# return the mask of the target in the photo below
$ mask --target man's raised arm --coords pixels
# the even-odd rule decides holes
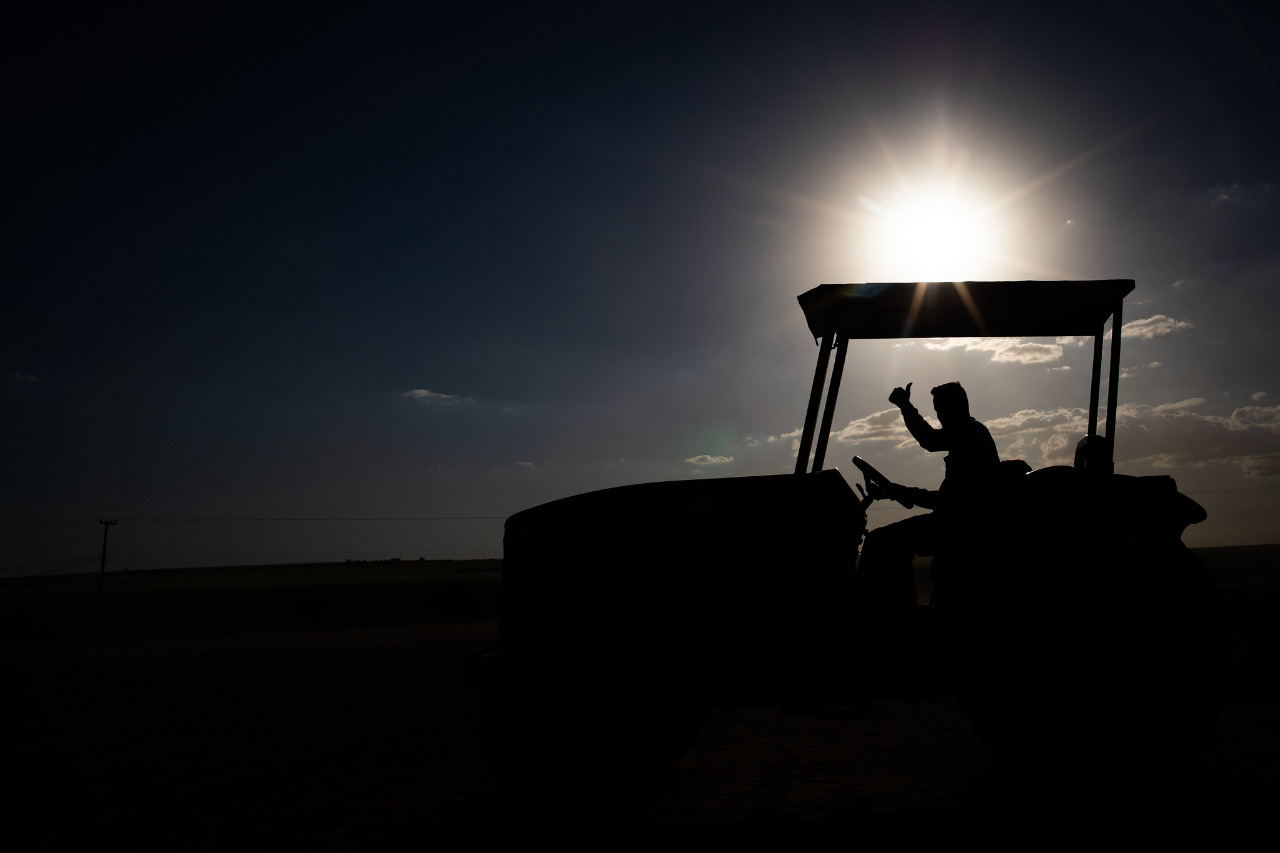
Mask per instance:
[[[905,424],[912,435],[925,450],[933,452],[949,449],[944,432],[929,424],[910,401],[911,382],[904,387],[895,387],[889,397],[889,401],[901,410]]]

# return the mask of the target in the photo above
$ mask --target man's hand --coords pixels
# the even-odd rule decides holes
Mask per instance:
[[[907,383],[906,387],[895,387],[889,397],[889,402],[901,408],[911,405],[910,400],[910,391],[912,383]]]
[[[909,509],[915,507],[906,488],[898,484],[886,482],[883,483],[877,480],[867,480],[867,494],[873,500],[892,500]]]
[[[878,480],[873,478],[867,478],[866,482],[867,486],[867,495],[873,500],[891,499],[889,489]]]

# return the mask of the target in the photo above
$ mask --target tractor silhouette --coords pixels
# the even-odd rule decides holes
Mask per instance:
[[[536,783],[555,771],[595,779],[634,777],[676,762],[695,742],[710,707],[774,706],[801,713],[839,713],[881,698],[955,696],[976,734],[1007,762],[1054,766],[1091,762],[1140,769],[1165,766],[1198,745],[1219,713],[1229,653],[1218,596],[1209,574],[1180,539],[1183,529],[1206,515],[1169,477],[1124,477],[1113,470],[1123,300],[1134,288],[1133,280],[823,284],[798,297],[819,351],[794,474],[637,484],[576,495],[518,512],[506,521],[499,650],[472,656],[472,679],[483,695],[486,759],[504,780]],[[1031,470],[1022,462],[1003,463],[1007,473],[982,516],[969,520],[934,554],[932,599],[907,616],[893,678],[875,678],[854,620],[857,557],[876,469],[856,459],[868,483],[852,489],[840,472],[823,466],[850,339],[1053,335],[1094,337],[1087,432],[1076,447],[1075,464]],[[1105,433],[1098,432],[1106,321],[1111,320]]]

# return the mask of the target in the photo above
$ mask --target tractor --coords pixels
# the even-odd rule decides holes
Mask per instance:
[[[1051,766],[1100,761],[1141,769],[1168,765],[1198,746],[1220,711],[1229,651],[1219,597],[1209,574],[1180,539],[1185,527],[1207,516],[1170,478],[1117,475],[1113,464],[1123,300],[1135,288],[1132,280],[826,284],[798,297],[819,351],[793,474],[635,484],[571,496],[519,512],[506,519],[499,647],[471,657],[471,678],[483,695],[486,760],[503,781],[537,783],[553,768],[595,779],[631,778],[672,765],[694,745],[710,708],[776,706],[788,712],[821,714],[886,698],[954,696],[977,736],[1007,762]],[[1076,448],[1074,465],[1031,469],[1019,461],[1004,462],[998,499],[981,519],[965,525],[934,553],[932,598],[906,617],[900,679],[871,678],[874,651],[856,630],[858,553],[879,473],[869,462],[856,460],[866,482],[852,487],[838,469],[825,467],[828,441],[850,340],[983,336],[1093,336],[1088,428]],[[1100,392],[1108,324],[1111,331],[1104,433],[1099,434]]]

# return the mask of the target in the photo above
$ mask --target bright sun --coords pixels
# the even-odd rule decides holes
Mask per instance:
[[[954,192],[939,192],[905,194],[888,205],[881,205],[865,198],[860,199],[863,206],[875,214],[875,228],[870,237],[869,254],[876,272],[875,280],[922,281],[945,281],[976,280],[989,275],[998,241],[997,228],[980,206]]]

